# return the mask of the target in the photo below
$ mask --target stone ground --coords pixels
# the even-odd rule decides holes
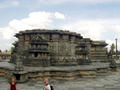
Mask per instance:
[[[120,90],[120,69],[119,69],[115,72],[108,72],[106,76],[99,76],[95,78],[80,78],[76,80],[70,81],[57,81],[52,83],[55,89],[56,90]],[[31,81],[33,82],[21,83],[23,84],[17,84],[18,90],[43,90],[43,82],[38,81],[40,82]],[[2,77],[0,77],[0,90],[9,90],[9,85],[8,80]]]

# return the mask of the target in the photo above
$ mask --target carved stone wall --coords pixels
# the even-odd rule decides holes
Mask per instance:
[[[17,49],[21,48],[16,44],[21,43],[23,44],[22,49],[21,52],[23,52],[23,60],[22,58],[23,65],[32,66],[48,66],[53,65],[57,66],[62,65],[77,65],[81,63],[79,63],[81,59],[84,62],[82,63],[81,64],[87,63],[85,61],[89,60],[90,62],[90,57],[91,53],[90,52],[91,48],[98,47],[97,49],[99,49],[99,47],[98,46],[101,46],[103,49],[105,46],[106,45],[102,46],[100,42],[96,44],[100,44],[96,47],[92,40],[83,38],[80,34],[75,33],[66,31],[58,30],[25,30],[27,31],[22,31],[16,34],[17,39],[18,37],[18,42],[15,43],[15,50],[12,54],[12,57],[15,57],[10,60],[12,61],[10,62],[16,62],[16,59],[13,59],[16,58],[17,58],[18,51],[20,51],[16,49],[19,48]],[[83,45],[86,45],[81,47],[80,43],[81,44],[82,42],[86,43]],[[78,51],[78,53],[80,53],[82,52],[83,54],[76,54],[76,51]],[[80,45],[80,48],[78,48],[76,48],[77,46],[79,47],[79,45]],[[84,51],[78,50],[81,48],[82,50]]]

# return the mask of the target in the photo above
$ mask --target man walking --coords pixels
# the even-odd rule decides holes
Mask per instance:
[[[44,90],[51,90],[51,86],[49,84],[48,78],[45,78],[44,81],[45,85],[44,88],[43,86]]]

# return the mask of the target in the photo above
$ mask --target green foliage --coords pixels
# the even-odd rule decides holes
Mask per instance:
[[[14,47],[11,47],[10,52],[12,53],[14,51]]]
[[[110,48],[110,49],[114,55],[115,54],[116,54],[115,48],[115,44],[113,42]],[[120,55],[120,50],[117,50],[117,54]]]
[[[118,51],[118,55],[120,55],[120,51]]]
[[[112,51],[115,51],[115,47],[114,43],[112,43],[111,48]]]
[[[115,53],[115,46],[113,42],[110,48],[111,51],[114,55]]]

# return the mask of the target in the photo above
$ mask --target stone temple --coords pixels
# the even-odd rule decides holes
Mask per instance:
[[[13,63],[17,63],[17,56],[19,55],[21,59],[22,64],[25,66],[36,66],[34,67],[41,66],[52,66],[75,65],[79,65],[88,64],[92,61],[94,61],[99,62],[97,61],[106,62],[107,60],[107,55],[105,46],[108,45],[104,42],[106,41],[94,41],[89,38],[84,38],[79,34],[73,32],[58,30],[25,30],[27,31],[22,31],[18,33],[15,35],[18,39],[19,40],[14,43],[15,48],[14,52],[12,54],[11,62]]]
[[[55,80],[71,80],[82,77],[94,77],[102,75],[107,72],[110,68],[110,62],[109,62],[111,58],[108,58],[106,47],[107,45],[105,41],[96,41],[92,40],[89,38],[85,38],[79,34],[77,33],[67,31],[59,30],[55,30],[37,29],[33,29],[35,30],[31,30],[21,31],[15,35],[18,39],[14,44],[15,47],[11,55],[10,65],[5,66],[4,67],[2,63],[0,63],[0,76],[2,75],[8,77],[15,76],[17,80],[17,81],[22,82],[29,80],[41,80],[45,77],[51,78]]]

